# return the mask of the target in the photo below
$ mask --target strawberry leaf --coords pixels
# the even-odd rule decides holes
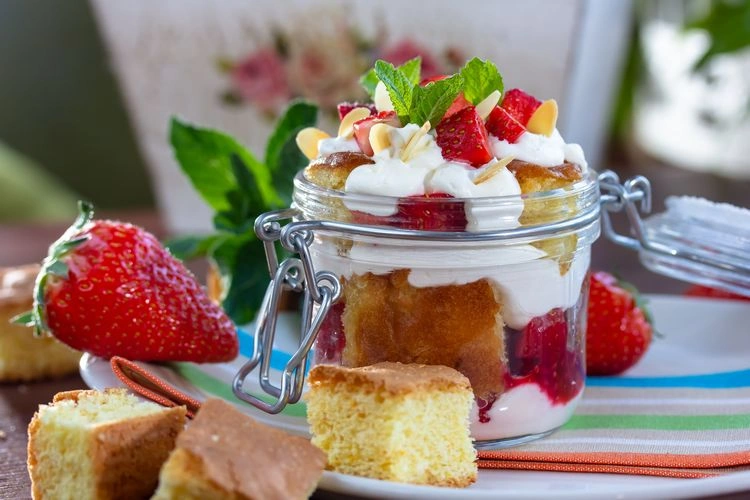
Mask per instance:
[[[404,72],[396,68],[391,64],[382,60],[378,60],[375,64],[375,72],[378,78],[385,86],[387,90],[394,108],[399,118],[408,118],[410,109],[412,104],[413,90],[415,86]],[[402,119],[402,124],[409,120]]]
[[[409,114],[409,118],[412,123],[422,124],[428,121],[433,125],[438,124],[461,90],[464,83],[462,76],[458,73],[449,78],[429,83],[425,87],[415,86],[413,90],[413,97],[412,104]]]
[[[491,61],[487,61],[474,57],[461,69],[460,73],[464,81],[464,97],[470,102],[475,105],[477,104],[494,91],[497,90],[502,94],[503,90],[503,80],[496,66]]]
[[[229,236],[218,233],[207,236],[201,236],[191,235],[179,237],[171,239],[164,243],[166,247],[172,255],[181,260],[189,260],[202,257],[209,255],[213,247]]]

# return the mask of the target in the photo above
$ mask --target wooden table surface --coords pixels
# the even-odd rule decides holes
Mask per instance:
[[[75,374],[58,380],[21,384],[0,384],[0,499],[30,499],[30,485],[26,469],[26,427],[38,405],[50,401],[56,392],[86,387],[79,375]],[[675,194],[691,194],[745,206],[750,205],[750,182],[740,182],[696,174],[669,167],[647,168],[642,169],[630,167],[621,172],[623,177],[644,172],[652,181],[656,198],[655,210],[661,210],[661,201],[665,196]],[[11,266],[42,260],[47,247],[61,232],[65,225],[0,226],[0,266]],[[600,238],[594,246],[593,267],[617,270],[622,276],[638,285],[643,292],[678,293],[686,287],[684,283],[654,275],[641,267],[635,255]],[[130,213],[116,214],[121,220],[128,220],[145,227],[158,235],[163,235],[164,231],[158,217],[153,213],[134,212]],[[727,500],[737,500],[750,498],[750,483],[746,492],[713,498]],[[336,495],[317,493],[316,498],[337,498]]]

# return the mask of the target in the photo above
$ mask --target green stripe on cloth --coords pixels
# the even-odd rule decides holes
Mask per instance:
[[[173,364],[175,370],[183,377],[201,390],[213,396],[221,398],[228,401],[248,405],[235,396],[229,385],[209,375],[188,363]],[[281,414],[293,417],[306,417],[306,405],[302,402],[290,405],[287,405]],[[253,393],[252,395],[268,403],[275,402],[275,399],[265,395],[261,395]]]
[[[750,414],[738,414],[736,415],[693,415],[689,416],[677,415],[574,415],[568,423],[563,426],[563,430],[600,429],[604,428],[615,429],[645,429],[697,431],[750,428]]]

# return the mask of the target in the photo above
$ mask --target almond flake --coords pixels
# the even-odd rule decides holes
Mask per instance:
[[[431,125],[429,121],[427,121],[414,133],[404,147],[400,155],[401,161],[407,162],[416,152],[419,141],[428,133],[431,128]]]
[[[369,141],[375,155],[376,154],[383,150],[391,146],[390,134],[390,130],[395,128],[385,123],[377,123],[371,127],[369,135]]]
[[[550,99],[543,102],[533,113],[528,122],[526,127],[529,132],[547,136],[551,136],[555,129],[558,116],[558,107],[556,102],[554,99]]]
[[[338,132],[338,137],[346,139],[351,138],[354,133],[353,127],[354,123],[368,117],[371,113],[369,108],[363,107],[358,107],[353,109],[345,115],[340,124]]]
[[[499,90],[496,90],[491,93],[484,99],[475,106],[475,110],[480,117],[483,121],[487,119],[492,111],[500,100],[501,94]]]
[[[330,138],[330,135],[319,129],[313,127],[309,127],[301,130],[296,137],[296,142],[299,148],[308,159],[313,159],[317,157],[319,151],[318,144],[320,140]]]
[[[478,185],[490,179],[500,172],[504,168],[515,158],[512,156],[507,156],[488,166],[482,171],[473,179],[473,184]]]

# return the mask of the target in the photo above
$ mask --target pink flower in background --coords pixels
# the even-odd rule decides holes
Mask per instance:
[[[427,78],[439,75],[445,73],[441,66],[429,52],[429,51],[412,40],[407,38],[399,42],[385,50],[380,54],[380,58],[390,62],[395,65],[399,65],[417,56],[421,56],[422,60],[422,64],[421,77]]]
[[[265,111],[273,110],[281,104],[285,103],[291,97],[285,71],[284,63],[273,48],[264,48],[252,53],[245,59],[234,66],[231,73],[232,82],[235,89],[243,99],[252,102]]]

